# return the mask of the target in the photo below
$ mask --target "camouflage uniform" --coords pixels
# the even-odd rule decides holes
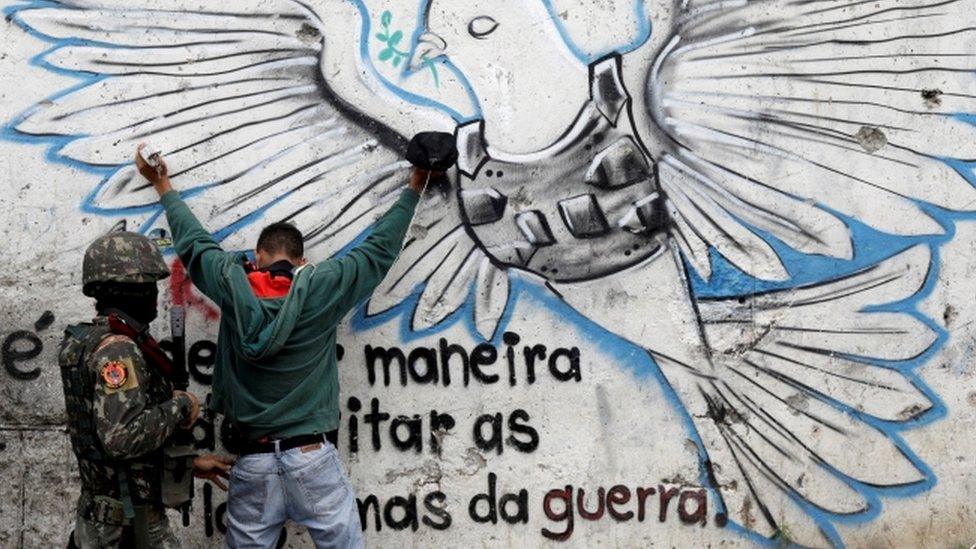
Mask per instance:
[[[122,536],[132,534],[125,526],[134,523],[133,515],[146,518],[147,543],[153,547],[179,547],[178,542],[170,529],[160,498],[162,445],[190,414],[193,403],[186,394],[174,398],[172,384],[147,363],[137,344],[128,337],[111,333],[106,317],[99,316],[91,322],[69,326],[62,344],[59,360],[62,374],[71,442],[78,461],[82,488],[78,503],[74,541],[80,547],[111,547],[125,544]],[[84,267],[85,294],[91,296],[98,281],[155,282],[169,274],[156,247],[142,236],[131,233],[111,233],[95,241],[86,253]]]

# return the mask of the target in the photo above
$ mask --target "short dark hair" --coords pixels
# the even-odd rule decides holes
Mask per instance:
[[[256,248],[265,252],[273,254],[282,252],[292,259],[301,259],[304,255],[304,241],[302,233],[294,225],[284,222],[277,222],[263,228],[259,236]]]

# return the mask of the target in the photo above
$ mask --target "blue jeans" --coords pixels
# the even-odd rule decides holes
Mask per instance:
[[[279,452],[241,456],[232,468],[228,495],[226,546],[233,548],[274,548],[286,518],[304,525],[317,548],[363,548],[362,530],[355,496],[349,480],[340,463],[336,449],[331,443],[323,442],[313,449],[306,447]]]

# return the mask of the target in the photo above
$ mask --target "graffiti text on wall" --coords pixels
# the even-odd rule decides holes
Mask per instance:
[[[535,384],[539,375],[549,375],[556,383],[578,383],[583,380],[579,347],[551,349],[542,344],[526,344],[516,332],[504,332],[500,347],[484,341],[469,349],[440,337],[436,345],[408,348],[365,345],[360,363],[364,365],[366,379],[371,387],[422,385],[449,387],[453,383],[509,387]],[[488,471],[484,490],[468,497],[466,518],[476,523],[513,525],[528,524],[532,508],[538,508],[551,524],[539,531],[548,539],[563,541],[571,538],[577,520],[596,521],[607,518],[620,523],[656,516],[660,523],[675,513],[682,524],[705,524],[708,510],[707,492],[699,487],[663,485],[627,487],[619,484],[591,489],[567,485],[546,491],[535,507],[529,502],[534,498],[527,487],[500,492],[498,474]],[[473,443],[468,456],[483,461],[486,454],[501,454],[507,450],[527,454],[537,451],[542,440],[539,430],[532,425],[532,414],[524,408],[478,414],[469,426],[461,426],[452,414],[434,409],[424,413],[394,413],[384,408],[378,396],[370,398],[368,407],[355,395],[346,400],[346,429],[350,454],[359,454],[368,448],[377,453],[388,445],[402,452],[440,456],[442,438],[459,432]],[[358,498],[361,522],[364,529],[418,530],[422,524],[434,530],[447,530],[458,518],[445,507],[449,495],[439,488],[420,497],[415,493],[383,499],[371,493]],[[723,527],[727,519],[719,512],[715,522]],[[362,435],[369,443],[359,442]]]
[[[591,522],[608,519],[618,523],[634,521],[639,523],[655,519],[662,523],[674,515],[685,525],[705,525],[708,511],[707,492],[703,488],[662,484],[630,487],[620,484],[592,489],[567,485],[546,491],[536,507],[532,505],[529,489],[523,488],[501,493],[498,488],[499,478],[494,472],[488,472],[486,489],[467,498],[465,518],[475,523],[499,525],[528,524],[532,508],[539,508],[549,523],[539,531],[546,538],[559,541],[571,539],[578,519]],[[445,507],[444,502],[449,498],[442,490],[428,492],[419,502],[417,493],[387,498],[385,502],[373,494],[358,498],[360,518],[364,530],[382,531],[384,525],[395,530],[418,530],[421,524],[434,530],[446,530],[454,524],[455,518]],[[716,514],[715,523],[723,527],[727,521],[723,514]]]
[[[33,323],[33,330],[19,329],[8,334],[3,340],[0,350],[0,355],[4,369],[8,375],[17,380],[27,381],[39,378],[41,371],[40,366],[25,368],[25,364],[38,357],[43,352],[43,344],[39,334],[51,326],[56,318],[51,311],[46,311]]]

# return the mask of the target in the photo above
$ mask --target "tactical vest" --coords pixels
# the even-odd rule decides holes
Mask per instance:
[[[662,249],[667,215],[650,156],[638,137],[630,110],[631,99],[621,80],[619,56],[612,56],[590,66],[591,98],[582,107],[574,123],[555,143],[541,151],[528,154],[506,154],[489,148],[485,142],[483,121],[474,121],[457,127],[458,164],[456,185],[465,229],[495,262],[532,272],[552,281],[571,282],[603,277],[643,261]]]
[[[133,460],[120,460],[110,457],[105,451],[97,434],[94,413],[96,373],[89,365],[91,355],[111,332],[103,319],[96,319],[95,323],[69,326],[66,330],[59,357],[59,361],[66,408],[68,429],[73,450],[78,460],[82,492],[79,503],[80,511],[86,506],[100,510],[93,515],[118,514],[114,506],[95,505],[91,502],[114,502],[116,507],[127,500],[134,505],[158,506],[160,499],[160,476],[162,452],[156,451]],[[150,379],[139,379],[142,390],[147,391],[150,406],[164,402],[170,397],[173,389],[167,380],[150,371]],[[122,521],[119,516],[92,516],[94,520],[111,523]]]

